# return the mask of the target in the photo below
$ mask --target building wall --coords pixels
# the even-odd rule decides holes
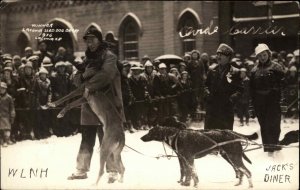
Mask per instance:
[[[182,55],[181,39],[178,34],[177,27],[179,19],[178,17],[181,12],[187,8],[191,8],[199,15],[200,19],[204,26],[208,26],[212,19],[217,26],[218,10],[218,3],[214,2],[178,1],[119,1],[115,2],[107,1],[73,2],[73,4],[68,4],[68,1],[53,1],[45,3],[42,1],[18,1],[20,2],[10,4],[5,11],[1,13],[1,24],[5,25],[5,29],[2,28],[3,33],[1,40],[3,51],[15,54],[19,53],[16,41],[23,28],[29,27],[33,24],[44,24],[55,18],[59,18],[63,19],[72,25],[74,29],[80,29],[76,35],[77,39],[74,51],[85,51],[85,45],[82,39],[85,30],[90,23],[95,22],[101,29],[104,37],[111,30],[116,38],[120,38],[119,33],[119,27],[122,19],[126,14],[130,12],[134,14],[140,19],[142,27],[142,32],[139,38],[139,58],[143,57],[146,53],[150,58],[154,58],[160,55],[169,53],[172,54]],[[218,35],[209,36],[203,35],[197,35],[196,46],[198,50],[210,53],[214,53],[219,41]],[[31,40],[31,45],[35,50],[37,47],[37,40],[34,39],[39,33],[29,33]]]

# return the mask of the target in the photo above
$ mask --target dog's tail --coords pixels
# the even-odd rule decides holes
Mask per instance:
[[[244,152],[243,152],[242,156],[248,163],[252,164],[252,163],[249,158],[248,158]]]

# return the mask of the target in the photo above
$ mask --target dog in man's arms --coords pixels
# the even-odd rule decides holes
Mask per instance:
[[[181,177],[178,182],[185,186],[189,186],[192,178],[196,188],[199,181],[197,174],[194,169],[194,159],[203,157],[210,153],[218,151],[223,158],[232,166],[238,179],[236,186],[242,184],[242,179],[245,174],[248,178],[249,188],[253,188],[251,177],[251,173],[245,166],[242,160],[242,158],[251,163],[248,157],[244,154],[241,141],[253,140],[258,138],[257,132],[248,136],[228,130],[199,130],[185,129],[184,124],[177,123],[175,127],[171,125],[175,120],[171,118],[166,120],[166,125],[154,127],[145,135],[141,138],[144,142],[153,141],[159,141],[168,144],[176,153],[179,160]],[[225,143],[219,146],[215,146],[217,143]],[[232,141],[231,143],[227,143],[228,141]]]

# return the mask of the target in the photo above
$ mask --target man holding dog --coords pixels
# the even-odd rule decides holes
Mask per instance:
[[[241,84],[241,80],[238,74],[238,69],[231,66],[230,62],[233,56],[234,51],[231,47],[226,44],[220,44],[217,50],[217,58],[218,64],[210,68],[207,75],[207,79],[205,83],[204,93],[206,100],[206,108],[205,129],[228,129],[233,130],[234,114],[233,107],[235,101],[243,89]]]
[[[76,86],[79,86],[85,82],[85,89],[84,96],[88,101],[90,103],[82,105],[81,110],[81,125],[85,125],[82,128],[82,139],[78,155],[77,156],[77,171],[67,178],[70,180],[87,178],[87,173],[90,169],[90,165],[96,138],[96,134],[98,134],[100,144],[104,135],[101,122],[105,125],[110,124],[107,128],[117,125],[121,128],[125,117],[124,116],[121,93],[120,78],[120,74],[118,71],[116,66],[117,62],[117,57],[107,49],[103,41],[101,32],[96,29],[92,28],[87,31],[83,37],[87,46],[85,62],[95,61],[102,66],[100,67],[86,67],[84,72],[78,72],[74,77],[74,82]],[[116,174],[116,172],[111,166],[110,162],[107,162],[107,173]],[[109,181],[114,182],[114,175],[110,175]],[[97,107],[99,112],[95,113],[95,107]],[[106,110],[100,110],[105,108]]]

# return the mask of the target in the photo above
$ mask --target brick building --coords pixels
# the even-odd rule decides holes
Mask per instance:
[[[47,41],[49,50],[55,52],[60,45],[74,52],[82,52],[86,49],[82,38],[86,30],[90,27],[96,27],[101,31],[104,38],[114,43],[121,59],[138,60],[147,54],[152,59],[163,54],[172,54],[181,55],[195,48],[202,52],[214,54],[219,43],[224,42],[233,46],[236,51],[245,55],[251,55],[257,42],[265,42],[270,43],[272,49],[278,50],[287,48],[289,50],[296,49],[299,27],[299,5],[291,1],[283,3],[273,3],[271,7],[264,1],[247,2],[199,1],[114,1],[70,0],[66,1],[50,0],[41,1],[37,0],[14,0],[14,2],[3,4],[0,12],[1,34],[0,38],[2,51],[14,54],[22,54],[25,47],[30,46],[37,48],[37,38],[41,32],[34,32],[29,29],[41,29],[41,24],[52,24],[51,28],[47,27],[43,29],[59,29],[68,30],[72,32],[53,33],[51,37],[63,39],[55,42]],[[260,26],[265,27],[270,21],[287,29],[287,36],[271,35],[229,35],[227,31],[238,23],[239,27]],[[186,26],[201,29],[218,26],[218,32],[210,35],[206,34],[191,35],[184,38],[180,37],[179,32]],[[34,28],[32,24],[38,24]]]
[[[184,1],[180,2],[158,1],[119,1],[115,2],[109,1],[28,1],[24,0],[8,4],[1,12],[1,25],[6,27],[1,27],[2,36],[1,41],[3,52],[17,53],[22,54],[25,46],[32,46],[35,50],[37,47],[37,42],[36,37],[41,33],[22,29],[39,29],[42,27],[32,27],[32,24],[53,24],[51,29],[62,29],[79,30],[78,32],[60,33],[52,33],[54,37],[62,37],[62,40],[58,42],[47,41],[49,50],[55,52],[58,46],[63,46],[77,52],[81,52],[85,50],[85,46],[82,38],[85,32],[88,27],[97,27],[102,33],[103,37],[111,41],[117,41],[120,59],[141,59],[146,53],[151,59],[163,54],[172,54],[183,55],[184,52],[194,48],[211,53],[215,52],[219,41],[218,34],[210,35],[198,35],[193,37],[181,39],[178,33],[181,27],[190,26],[197,28],[202,26],[207,27],[212,20],[216,26],[218,23],[218,3],[210,1],[206,2]]]

